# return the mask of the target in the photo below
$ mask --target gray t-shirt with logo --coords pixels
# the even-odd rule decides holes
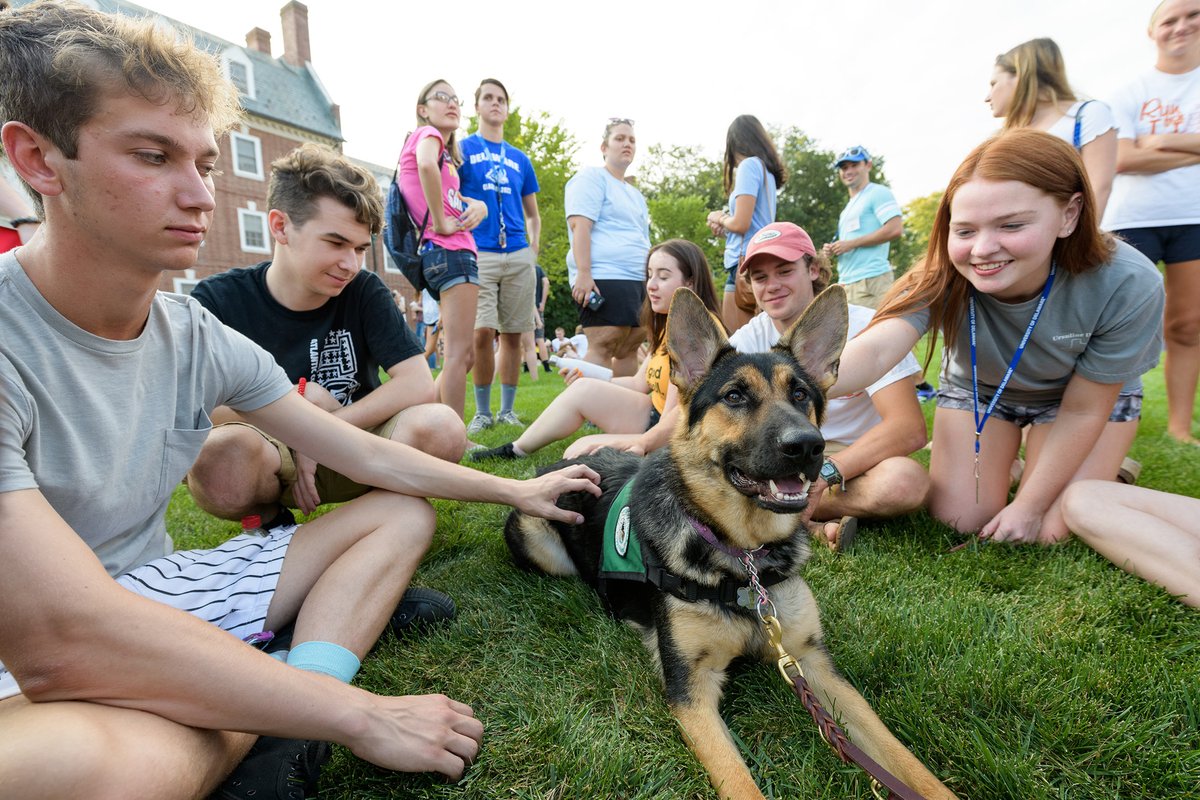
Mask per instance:
[[[1154,265],[1133,247],[1119,240],[1111,260],[1094,269],[1075,276],[1059,270],[1043,311],[1021,359],[1001,398],[1004,403],[1035,406],[1060,402],[1070,377],[1077,373],[1097,383],[1124,383],[1123,391],[1141,391],[1140,376],[1156,365],[1163,345],[1162,324],[1165,299],[1162,277]],[[977,360],[980,399],[986,403],[996,391],[1037,306],[1038,298],[1010,305],[977,292]],[[955,342],[943,354],[941,382],[972,392],[969,327],[965,314]],[[903,318],[922,334],[928,329],[929,314],[927,309],[911,313]]]
[[[143,333],[129,341],[107,340],[88,333],[61,316],[41,295],[10,252],[0,258],[0,492],[37,489],[95,553],[113,577],[173,550],[163,519],[171,494],[195,459],[211,427],[209,412],[219,404],[250,411],[281,398],[292,385],[267,352],[220,322],[189,297],[160,293],[155,297]]]

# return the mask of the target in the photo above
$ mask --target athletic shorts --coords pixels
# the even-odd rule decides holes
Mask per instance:
[[[116,578],[118,584],[140,596],[188,613],[213,624],[241,639],[263,631],[267,614],[296,524],[274,528],[265,536],[245,534],[234,537],[216,548],[181,551],[153,560]],[[0,664],[0,701],[20,692],[13,675]]]
[[[1022,428],[1031,425],[1047,424],[1055,420],[1060,402],[1037,405],[1023,405],[1006,403],[1001,401],[996,404],[991,416],[1016,425]],[[1128,422],[1140,419],[1143,395],[1141,392],[1123,392],[1118,396],[1108,422]],[[973,392],[948,386],[938,390],[936,403],[938,408],[948,408],[974,412]],[[990,399],[981,397],[979,411],[983,414]]]
[[[591,327],[638,327],[640,323],[640,314],[645,295],[645,282],[641,280],[613,280],[601,279],[595,281],[598,293],[604,298],[604,302],[599,309],[594,311],[585,306],[579,306],[579,322],[585,329]]]
[[[847,301],[852,304],[875,309],[895,280],[893,271],[889,270],[882,274],[851,283],[843,284],[847,295]]]
[[[478,256],[478,268],[479,290],[475,325],[476,329],[484,328],[496,330],[502,333],[524,333],[534,330],[536,311],[534,305],[536,283],[535,260],[532,249],[528,247],[511,253],[500,253],[481,251]]]
[[[423,273],[431,294],[438,298],[442,292],[463,283],[478,283],[479,279],[476,255],[468,250],[449,250],[436,246],[431,246],[421,254]]]
[[[1122,229],[1113,232],[1133,246],[1154,263],[1175,264],[1189,261],[1200,260],[1200,224],[1180,225]]]
[[[322,464],[318,464],[315,475],[316,488],[322,503],[339,503],[348,501],[363,495],[373,487],[358,483]],[[281,463],[280,469],[276,474],[281,486],[280,504],[289,508],[297,508],[293,491],[298,479],[295,452],[285,444],[246,422],[229,422],[215,427],[219,428],[227,425],[245,427],[260,435],[278,451]],[[382,438],[390,439],[398,423],[399,413],[380,425],[366,431]]]

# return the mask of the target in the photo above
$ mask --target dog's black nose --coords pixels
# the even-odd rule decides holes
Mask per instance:
[[[825,441],[818,431],[810,427],[808,428],[792,427],[781,432],[778,443],[780,451],[789,458],[805,461],[817,461],[823,456]]]

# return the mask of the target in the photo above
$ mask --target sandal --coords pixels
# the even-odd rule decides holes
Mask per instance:
[[[1117,474],[1116,480],[1129,485],[1136,485],[1142,466],[1139,462],[1126,456],[1123,460]]]
[[[838,521],[837,536],[835,541],[830,543],[830,548],[835,554],[840,553],[853,546],[854,542],[856,541],[858,528],[858,519],[853,516],[844,516]]]

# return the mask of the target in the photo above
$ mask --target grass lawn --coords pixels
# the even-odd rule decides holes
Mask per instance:
[[[1053,548],[991,546],[946,552],[959,538],[922,513],[911,518],[864,525],[855,548],[837,557],[820,547],[804,573],[820,603],[828,644],[840,668],[903,742],[960,796],[974,798],[1200,798],[1200,615],[1116,568],[1076,541]],[[323,798],[709,798],[716,797],[669,714],[648,658],[633,632],[603,616],[595,597],[578,581],[527,575],[512,568],[501,534],[507,508],[437,500],[439,530],[415,581],[453,595],[461,613],[451,627],[400,643],[388,634],[365,661],[357,685],[386,694],[440,692],[471,704],[487,728],[481,756],[460,783],[382,772],[338,748],[324,776]],[[865,774],[838,762],[772,665],[746,663],[733,669],[722,712],[764,794],[775,798],[871,797]],[[1167,438],[1161,367],[1149,375],[1141,430],[1131,455],[1143,463],[1140,485],[1200,497],[1200,452]],[[210,545],[238,531],[236,525],[204,516],[181,488],[171,506],[167,522],[180,548]],[[528,422],[562,389],[559,378],[543,373],[536,384],[523,374],[516,412]],[[486,469],[519,478],[560,457],[564,442],[516,464],[491,462]],[[516,428],[500,426],[479,437],[490,446],[514,438]]]

